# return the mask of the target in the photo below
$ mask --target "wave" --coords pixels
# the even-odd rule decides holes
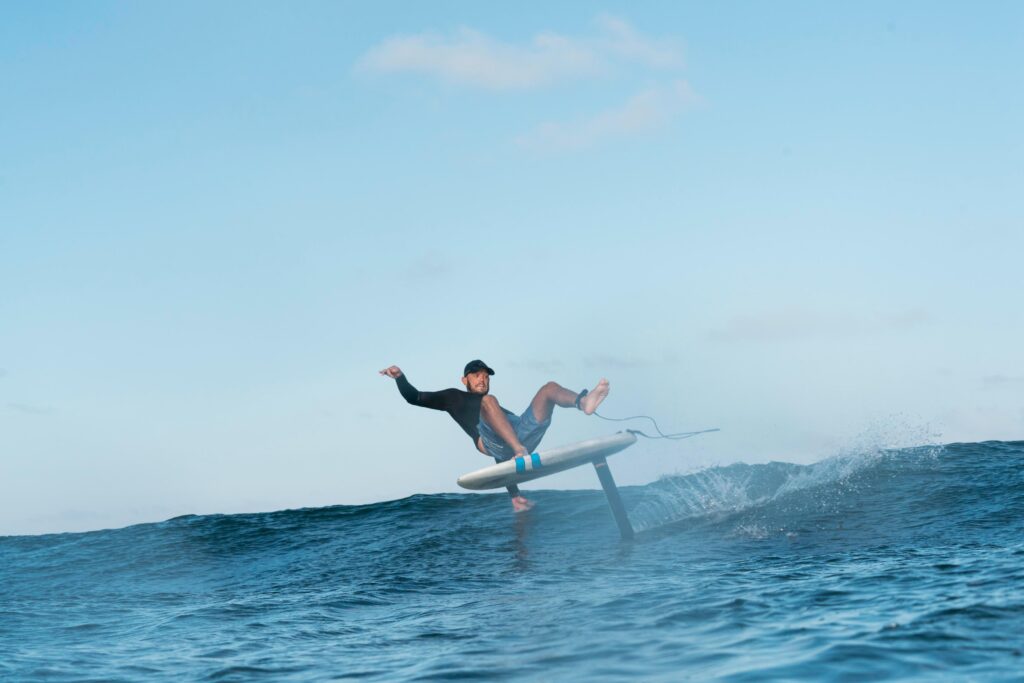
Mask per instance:
[[[419,495],[382,503],[250,514],[193,516],[100,532],[0,538],[0,679],[79,679],[84,665],[95,679],[239,679],[263,674],[319,679],[363,676],[378,680],[449,677],[508,678],[665,679],[861,678],[883,662],[887,672],[914,678],[924,661],[934,671],[1002,677],[1018,667],[1024,522],[1024,441],[852,452],[808,466],[777,462],[716,467],[621,490],[639,535],[636,543],[620,543],[602,491],[530,490],[539,505],[527,515],[513,515],[504,493]]]
[[[809,465],[774,462],[756,465],[740,464],[711,468],[684,475],[668,476],[644,487],[630,514],[637,529],[652,530],[663,527],[710,526],[720,530],[730,526],[734,535],[760,539],[779,534],[788,537],[813,529],[869,526],[880,534],[893,529],[918,530],[956,526],[997,527],[1016,520],[1024,504],[1021,472],[1024,461],[1024,442],[988,442],[896,449],[875,449],[846,453]]]
[[[810,465],[775,462],[718,466],[682,475],[666,476],[647,485],[623,487],[622,491],[633,525],[639,532],[706,531],[756,539],[854,523],[920,529],[935,525],[997,526],[1017,521],[1024,506],[1024,441],[953,444],[900,449],[877,449],[839,455]],[[354,506],[342,505],[251,514],[184,516],[158,523],[94,532],[26,537],[0,537],[0,548],[76,550],[86,546],[98,551],[150,543],[161,538],[174,542],[152,549],[148,556],[163,562],[250,552],[294,552],[338,543],[339,537],[380,550],[411,545],[428,548],[453,535],[478,538],[508,527],[509,511],[493,499],[505,494],[448,494],[420,494],[397,500]],[[543,503],[529,517],[546,526],[578,528],[592,524],[608,526],[606,505],[601,491],[534,491],[530,494]]]

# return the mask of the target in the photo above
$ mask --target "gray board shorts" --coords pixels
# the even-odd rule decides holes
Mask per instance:
[[[524,447],[531,453],[536,450],[551,423],[551,419],[539,423],[529,405],[519,417],[505,410],[507,417],[517,437]],[[515,455],[514,450],[496,433],[485,422],[481,416],[478,428],[486,452],[499,463],[512,459]]]

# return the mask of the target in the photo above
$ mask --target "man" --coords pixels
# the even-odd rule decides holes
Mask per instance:
[[[496,373],[481,360],[473,360],[465,366],[462,382],[467,392],[452,388],[434,392],[420,392],[411,385],[399,367],[394,365],[380,371],[381,374],[395,379],[400,392],[408,403],[447,412],[472,439],[478,451],[494,458],[498,463],[535,451],[549,426],[554,407],[576,407],[588,415],[593,414],[609,392],[609,384],[603,377],[594,389],[577,394],[551,381],[540,388],[527,409],[518,416],[502,408],[496,398],[489,393],[490,377]],[[520,512],[530,509],[533,503],[522,496],[517,486],[511,484],[508,488],[514,510]]]

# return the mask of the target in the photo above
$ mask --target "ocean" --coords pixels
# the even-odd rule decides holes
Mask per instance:
[[[517,681],[1024,680],[1024,442],[983,442],[847,453],[810,465],[773,463],[716,467],[621,490],[638,535],[633,543],[621,541],[602,492],[541,490],[557,478],[537,480],[529,486],[536,509],[514,516],[504,493],[422,495],[375,504],[235,515],[185,516],[158,523],[85,533],[0,537],[0,681],[296,681],[513,680]]]

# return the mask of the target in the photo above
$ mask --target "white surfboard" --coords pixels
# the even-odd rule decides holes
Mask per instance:
[[[637,439],[636,435],[625,430],[612,435],[591,439],[522,456],[463,475],[456,481],[461,487],[473,490],[481,490],[505,487],[511,484],[517,484],[566,470],[618,452],[635,443]]]

